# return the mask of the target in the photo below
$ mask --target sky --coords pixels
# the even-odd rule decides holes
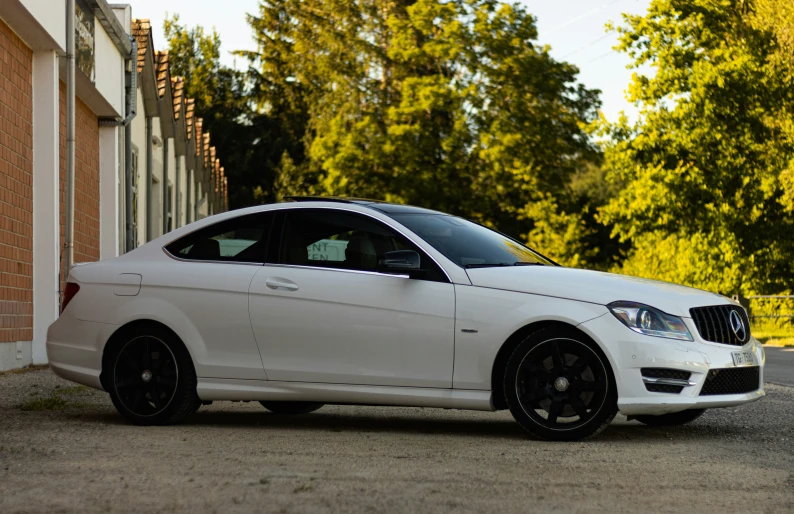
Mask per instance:
[[[605,33],[604,26],[609,21],[621,22],[621,13],[641,14],[646,11],[651,0],[519,0],[537,19],[540,43],[550,45],[552,57],[577,65],[580,69],[579,80],[588,87],[601,90],[602,110],[607,119],[614,121],[622,110],[631,118],[636,118],[636,109],[625,100],[624,94],[633,72],[625,67],[630,63],[627,55],[610,50],[617,42],[616,33]],[[239,49],[256,49],[246,22],[246,13],[257,13],[258,0],[126,0],[132,5],[133,17],[150,19],[155,30],[154,37],[155,47],[159,50],[165,47],[162,26],[167,13],[179,13],[182,23],[190,26],[201,25],[208,29],[215,26],[221,37],[224,65],[235,65],[235,58],[228,53]]]

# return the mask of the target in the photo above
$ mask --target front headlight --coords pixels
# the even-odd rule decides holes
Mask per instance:
[[[651,336],[681,340],[694,341],[681,317],[672,316],[652,307],[634,302],[619,301],[606,305],[611,313],[630,329],[638,333]]]

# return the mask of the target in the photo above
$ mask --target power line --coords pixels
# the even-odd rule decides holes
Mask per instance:
[[[570,52],[562,57],[563,60],[582,51],[604,40],[612,35],[612,33],[608,32],[597,39]]]
[[[600,55],[582,64],[585,65],[590,64],[610,55],[614,54],[614,50],[610,50],[610,51]]]
[[[558,31],[571,25],[596,13],[602,10],[607,7],[622,1],[623,0],[611,0],[579,16],[568,21],[549,30],[544,32],[544,37],[548,35]]]

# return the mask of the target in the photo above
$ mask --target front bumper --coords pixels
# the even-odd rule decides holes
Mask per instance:
[[[691,319],[683,318],[695,340],[690,342],[646,336],[630,331],[612,315],[608,313],[578,326],[601,344],[614,371],[618,392],[618,407],[621,413],[628,416],[645,414],[658,415],[686,410],[736,406],[757,400],[764,396],[763,382],[764,350],[760,343],[753,338],[742,347],[732,346],[708,342],[701,339]],[[759,364],[759,386],[757,390],[741,394],[700,395],[710,369],[736,368],[731,354],[738,351],[750,351],[754,353]],[[679,370],[691,373],[688,381],[694,385],[684,386],[680,393],[648,392],[641,372],[641,368],[659,368]]]

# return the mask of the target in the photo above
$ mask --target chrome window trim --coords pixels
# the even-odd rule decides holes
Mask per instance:
[[[163,252],[169,257],[174,260],[181,262],[194,263],[201,263],[224,264],[246,265],[253,266],[263,266],[264,263],[255,262],[233,261],[202,260],[196,259],[186,259],[179,257],[175,256],[168,251],[166,247],[162,247]]]
[[[298,269],[305,269],[323,271],[330,271],[348,273],[369,275],[398,278],[410,279],[410,276],[405,274],[393,274],[369,271],[355,270],[340,268],[323,267],[300,265],[285,264],[265,263],[265,267],[291,268]]]
[[[175,256],[168,251],[166,247],[200,230],[209,228],[217,224],[224,223],[239,217],[261,214],[266,212],[279,213],[285,213],[296,210],[308,211],[313,210],[332,210],[361,215],[381,223],[404,237],[418,248],[439,267],[449,283],[455,283],[445,268],[425,249],[415,239],[393,224],[400,224],[396,219],[388,218],[392,223],[387,222],[377,217],[365,212],[334,206],[324,206],[290,205],[240,215],[236,217],[229,217],[212,224],[203,225],[172,240],[163,245],[162,249],[166,255],[175,260],[182,262],[196,262],[226,264],[261,265],[277,265],[273,263],[256,263],[233,261],[218,261],[185,259]],[[336,268],[312,267],[305,268],[340,271],[346,271],[362,273],[372,273],[384,276],[398,276],[374,272],[368,272],[353,270],[343,270]],[[286,266],[305,267],[296,265],[282,265]],[[436,251],[432,246],[425,242]]]

